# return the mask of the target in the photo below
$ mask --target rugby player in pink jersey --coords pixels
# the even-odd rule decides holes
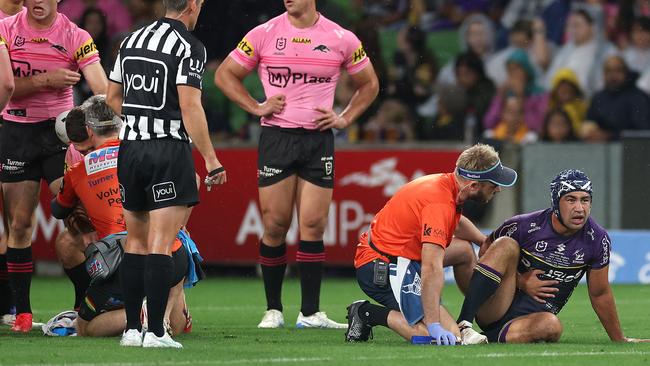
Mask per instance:
[[[14,76],[15,89],[12,97],[3,113],[4,122],[0,145],[1,180],[3,184],[3,196],[9,221],[9,231],[7,255],[8,276],[17,312],[16,320],[12,330],[26,332],[31,329],[32,318],[29,294],[33,266],[31,250],[31,240],[33,229],[31,217],[38,204],[41,179],[45,179],[53,193],[58,190],[63,170],[63,164],[66,146],[60,142],[54,130],[54,120],[57,115],[73,106],[72,87],[81,77],[79,70],[83,74],[94,94],[106,93],[107,78],[99,62],[99,55],[92,39],[89,35],[57,11],[57,0],[25,0],[26,9],[15,16],[0,21],[0,36],[6,40]]]
[[[13,322],[13,316],[8,315],[11,307],[12,307],[11,292],[8,285],[6,260],[7,222],[6,215],[2,212],[3,231],[0,237],[0,315],[2,318],[1,322],[9,324]],[[0,38],[0,111],[2,111],[8,102],[14,90],[14,84],[8,51],[4,40]],[[0,0],[0,20],[16,14],[22,10],[22,0]],[[3,207],[2,202],[2,187],[0,181],[0,207]],[[0,114],[0,127],[1,129],[2,118]]]
[[[246,111],[261,117],[262,130],[258,150],[258,175],[259,197],[263,217],[264,233],[260,243],[260,259],[268,308],[258,328],[278,328],[284,325],[281,298],[282,283],[287,261],[285,238],[291,222],[294,203],[298,209],[300,241],[296,258],[300,274],[302,297],[301,310],[295,323],[298,328],[346,328],[346,325],[332,321],[319,309],[322,266],[325,259],[323,237],[334,185],[334,145],[332,128],[345,129],[362,114],[378,94],[378,81],[371,63],[357,37],[316,11],[316,0],[283,0],[287,12],[251,30],[241,41],[220,66],[215,76],[215,83],[228,97]],[[335,88],[342,68],[346,69],[357,89],[349,104],[339,115],[332,110]],[[268,99],[259,104],[243,86],[242,80],[256,68]]]

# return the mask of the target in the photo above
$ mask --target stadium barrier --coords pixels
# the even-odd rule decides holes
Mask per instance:
[[[425,174],[452,171],[461,146],[450,146],[436,149],[426,146],[403,148],[370,147],[340,149],[336,154],[335,190],[325,237],[328,265],[351,266],[358,235],[366,229],[373,216],[402,184]],[[258,241],[263,229],[257,195],[257,154],[253,147],[219,150],[219,157],[228,170],[228,183],[210,193],[201,188],[201,204],[196,207],[188,226],[207,262],[222,265],[254,265],[258,256]],[[503,192],[493,203],[507,208],[493,207],[489,225],[482,225],[487,229],[518,211],[528,195],[540,199],[538,208],[548,207],[548,191],[546,179],[562,165],[593,167],[596,179],[603,179],[595,185],[598,193],[594,204],[595,216],[599,221],[597,205],[611,206],[613,201],[600,196],[622,189],[619,185],[613,187],[593,163],[601,160],[593,157],[600,153],[593,148],[600,148],[617,152],[616,147],[591,145],[590,154],[579,155],[570,145],[562,154],[559,147],[539,144],[525,147],[523,151],[504,151],[502,157],[507,164],[520,165],[516,156],[527,162],[520,167],[521,184],[517,190]],[[650,231],[612,231],[613,246],[612,263],[612,277],[616,282],[635,283],[650,283]],[[47,189],[43,186],[40,204],[36,213],[36,231],[34,235],[34,255],[37,260],[55,260],[53,244],[64,224],[50,215],[49,203],[50,199]],[[289,258],[293,259],[298,241],[298,226],[295,217],[288,234]],[[604,150],[600,156],[604,165],[614,159]],[[201,162],[196,167],[200,175],[205,175],[203,166]],[[534,162],[532,156],[546,157]],[[586,160],[574,161],[577,154]],[[329,169],[325,161],[322,169]],[[549,174],[539,175],[538,170]],[[202,162],[197,155],[195,161]]]

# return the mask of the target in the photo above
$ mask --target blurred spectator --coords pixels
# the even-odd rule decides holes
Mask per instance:
[[[541,134],[541,140],[545,142],[561,143],[564,142],[572,142],[577,140],[576,134],[575,134],[569,114],[563,109],[552,109],[546,114],[543,127]]]
[[[642,17],[650,17],[650,3],[646,0],[618,0],[618,9],[616,19],[616,31],[615,38],[617,45],[621,48],[626,48],[629,40],[626,38],[630,35],[635,19]]]
[[[566,68],[562,68],[553,76],[551,93],[550,94],[549,109],[561,109],[565,111],[569,117],[571,124],[574,133],[578,133],[586,115],[588,104],[575,73],[570,69]]]
[[[431,122],[426,122],[418,121],[416,124],[416,134],[420,140],[449,140],[462,141],[464,137],[464,132],[466,101],[465,91],[458,85],[440,84],[436,87],[437,113]]]
[[[409,14],[410,0],[352,0],[354,7],[361,12],[363,17],[371,18],[381,26],[384,27],[401,28],[406,21]]]
[[[459,30],[459,39],[462,52],[471,51],[478,55],[485,64],[493,54],[495,37],[494,30],[491,20],[484,15],[480,14],[473,14],[464,20]],[[454,70],[456,61],[455,59],[448,62],[439,73],[437,81],[443,84],[452,84],[456,83],[455,73]]]
[[[650,98],[634,85],[634,73],[630,73],[623,58],[617,54],[607,58],[604,64],[604,70],[605,88],[594,95],[587,113],[587,120],[581,128],[581,139],[592,142],[598,142],[618,139],[621,131],[628,130],[650,129]]]
[[[120,0],[62,0],[58,5],[58,11],[64,14],[75,23],[80,24],[80,20],[86,9],[93,8],[99,9],[105,15],[107,22],[107,34],[114,34],[131,30],[133,22],[128,10]]]
[[[541,75],[551,62],[553,50],[552,44],[546,40],[544,23],[539,19],[535,19],[534,21],[524,20],[517,21],[510,30],[509,37],[509,46],[495,54],[486,64],[486,71],[491,80],[499,86],[505,82],[507,77],[506,68],[506,63],[508,59],[516,49],[522,49],[526,51],[537,74]]]
[[[563,41],[565,25],[571,8],[571,0],[509,0],[501,18],[495,19],[506,32],[511,29],[518,20],[532,20],[539,17],[545,25],[545,34],[547,39],[557,45],[561,44]],[[503,31],[499,35],[499,45],[503,44]]]
[[[133,29],[138,29],[151,23],[164,15],[166,11],[162,8],[162,0],[130,0],[126,3],[133,20]]]
[[[96,45],[101,59],[101,63],[105,71],[108,73],[113,65],[114,58],[111,57],[111,46],[109,41],[106,17],[102,11],[96,8],[87,8],[84,12],[79,20],[78,25],[89,33]]]
[[[386,64],[383,57],[378,24],[369,18],[365,18],[358,21],[352,29],[353,33],[359,38],[367,55],[372,61],[373,66],[378,78],[380,85],[380,94],[383,94],[388,78],[388,73]]]
[[[524,108],[524,102],[522,97],[513,95],[508,97],[503,101],[503,105],[501,109],[500,122],[492,129],[486,130],[484,134],[484,138],[518,144],[523,144],[533,142],[537,140],[537,134],[533,131],[529,130],[525,121]]]
[[[623,52],[623,56],[629,69],[638,73],[642,73],[650,67],[650,17],[638,17],[633,23],[630,34],[630,44]]]
[[[596,31],[593,18],[587,11],[583,9],[572,11],[567,24],[567,32],[569,40],[559,51],[555,56],[551,65],[546,74],[546,87],[550,87],[552,79],[559,69],[565,67],[572,69],[576,74],[581,85],[587,96],[591,96],[602,84],[602,75],[600,71],[604,58],[615,51],[613,47],[610,43],[596,37]]]
[[[390,143],[399,142],[412,141],[414,138],[413,124],[408,107],[396,99],[388,99],[382,102],[376,114],[370,118],[368,122],[363,127],[363,140],[366,142],[386,142]]]
[[[521,98],[524,104],[524,120],[527,126],[531,131],[540,132],[543,122],[544,114],[548,106],[549,94],[543,91],[543,89],[537,85],[534,70],[525,51],[518,49],[512,53],[507,62],[507,71],[508,77],[505,83],[499,87],[499,91],[492,101],[489,109],[483,121],[484,127],[487,129],[495,128],[501,117],[505,99],[510,96],[515,96]]]
[[[389,71],[390,79],[388,89],[388,94],[402,101],[414,111],[422,104],[426,102],[433,95],[435,82],[438,70],[436,57],[427,49],[426,40],[426,34],[418,27],[412,26],[401,30],[398,36],[398,48],[395,52],[392,64]]]
[[[468,131],[467,143],[473,143],[475,137],[482,135],[483,131],[482,123],[475,123],[482,120],[487,112],[495,93],[495,88],[494,84],[486,75],[483,68],[483,64],[480,58],[472,52],[466,52],[461,54],[456,58],[455,69],[455,74],[458,81],[458,85],[463,88],[465,92],[466,106],[465,116],[472,119],[473,125],[465,126],[472,130]]]

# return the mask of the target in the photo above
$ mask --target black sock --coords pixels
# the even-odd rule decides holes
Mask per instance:
[[[90,282],[90,277],[87,272],[85,266],[83,262],[72,268],[66,269],[64,267],[64,271],[73,284],[75,293],[74,309],[79,309],[79,307],[84,298],[86,290],[87,290]]]
[[[134,254],[130,253],[125,253],[120,266],[120,283],[123,295],[127,321],[126,330],[133,329],[141,330],[141,325],[140,316],[144,295],[144,285],[145,255]]]
[[[501,282],[502,274],[487,265],[479,263],[476,267],[472,276],[467,294],[463,303],[458,320],[459,323],[464,320],[473,323],[475,317],[481,305],[491,297],[497,290]]]
[[[0,315],[9,314],[10,310],[13,305],[12,298],[11,289],[9,285],[7,267],[6,254],[0,254]]]
[[[320,289],[322,280],[323,264],[325,260],[325,254],[323,241],[306,241],[300,240],[299,247],[296,257],[300,277],[302,298],[301,311],[304,316],[309,316],[319,311],[319,305]]]
[[[174,266],[171,256],[158,254],[148,254],[146,260],[144,278],[145,293],[147,298],[148,326],[148,332],[153,332],[156,336],[161,337],[164,335],[165,331],[163,323],[164,315],[173,278]]]
[[[365,319],[370,326],[374,326],[379,325],[383,326],[388,327],[388,316],[390,312],[390,309],[383,306],[372,304],[367,302],[362,305],[358,308],[359,315]]]
[[[24,313],[31,313],[30,298],[30,287],[33,270],[32,251],[30,247],[25,248],[7,248],[7,260],[8,278],[16,308],[17,314]]]
[[[286,247],[284,243],[277,247],[270,247],[260,241],[259,256],[259,263],[261,267],[267,303],[267,310],[275,309],[279,311],[283,310],[281,299],[281,293],[284,276],[287,264]]]

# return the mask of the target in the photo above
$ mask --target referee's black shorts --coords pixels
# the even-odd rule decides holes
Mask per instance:
[[[117,165],[123,208],[132,211],[148,211],[171,206],[195,206],[199,201],[198,191],[196,183],[193,157],[189,143],[173,139],[153,139],[155,140],[121,141]]]
[[[67,145],[60,141],[55,132],[55,120],[49,120],[33,123],[23,123],[4,120],[2,126],[2,132],[0,136],[0,181],[8,183],[26,181],[39,181],[44,178],[48,184],[63,176],[64,170],[64,164]]]
[[[334,138],[331,130],[322,131],[299,128],[284,128],[263,126],[261,132],[258,149],[258,186],[263,187],[272,185],[294,174],[311,183],[324,188],[334,188]]]

